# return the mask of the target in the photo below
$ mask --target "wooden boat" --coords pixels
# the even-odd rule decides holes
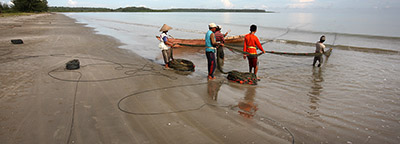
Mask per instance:
[[[193,47],[205,47],[205,39],[183,39],[173,38],[169,38],[168,41],[176,45],[173,46],[176,47],[186,47],[184,46]],[[229,44],[242,43],[244,40],[244,35],[240,35],[236,36],[231,36],[225,37],[225,44]],[[158,36],[155,37],[159,40],[160,40],[160,37]]]

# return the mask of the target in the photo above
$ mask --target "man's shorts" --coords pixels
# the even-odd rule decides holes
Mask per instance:
[[[258,65],[258,61],[257,56],[253,57],[248,57],[249,66],[252,67],[256,67]]]

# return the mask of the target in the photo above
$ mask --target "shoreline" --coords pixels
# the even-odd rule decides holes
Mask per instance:
[[[179,57],[193,61],[196,65],[196,72],[189,75],[180,75],[171,70],[163,70],[162,66],[147,58],[138,51],[133,52],[123,48],[127,47],[137,51],[142,48],[153,49],[152,54],[159,54],[152,31],[159,31],[154,27],[147,28],[139,25],[125,28],[133,35],[120,35],[127,40],[141,40],[124,45],[115,38],[100,34],[93,29],[63,14],[52,13],[39,15],[7,18],[0,18],[0,140],[4,143],[162,143],[324,143],[332,142],[347,143],[396,143],[398,139],[398,106],[399,64],[397,55],[371,52],[366,53],[339,49],[334,50],[334,54],[319,68],[311,66],[312,58],[284,57],[276,54],[260,57],[261,67],[258,72],[264,78],[255,86],[244,85],[228,82],[222,73],[216,80],[207,81],[205,75],[207,69],[204,56],[200,49],[177,49],[176,53],[182,53]],[[227,51],[224,68],[246,70],[247,63],[240,55]],[[82,66],[76,70],[65,70],[65,63],[77,58]],[[291,44],[273,43],[272,47],[284,50],[289,49]],[[10,43],[10,39],[22,39],[24,44],[15,45]],[[312,46],[296,45],[296,49],[308,49]],[[174,31],[174,35],[182,35],[181,31]],[[364,41],[380,45],[385,43]],[[189,52],[197,54],[191,55],[184,55]]]
[[[193,79],[177,74],[172,71],[163,70],[161,66],[127,50],[117,48],[122,44],[112,37],[96,34],[93,28],[89,28],[62,14],[47,14],[1,20],[6,23],[8,27],[0,27],[0,51],[0,77],[1,81],[0,90],[0,125],[0,139],[5,143],[154,143],[172,143],[176,142],[199,143],[223,143],[248,142],[238,136],[243,136],[253,139],[252,141],[261,143],[270,142],[280,143],[292,141],[290,136],[278,127],[260,129],[263,133],[256,130],[247,130],[251,127],[256,127],[234,111],[229,111],[228,107],[218,107],[212,97],[218,94],[221,81],[213,81],[207,82],[206,78],[199,80]],[[73,59],[79,59],[81,66],[80,70],[65,70],[65,63]],[[22,39],[25,44],[15,45],[10,43],[10,39]]]

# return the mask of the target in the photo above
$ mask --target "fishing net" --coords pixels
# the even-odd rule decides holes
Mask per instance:
[[[195,71],[195,66],[191,61],[182,59],[175,59],[173,60],[169,62],[168,61],[168,65],[169,67],[179,71],[191,71],[191,72]]]
[[[78,59],[73,59],[75,60],[72,60],[66,63],[66,69],[71,70],[79,69],[80,67],[80,63]]]
[[[329,48],[328,50],[324,52],[324,54],[327,58],[328,57],[330,56],[332,52],[332,48]]]
[[[241,84],[245,84],[256,85],[258,80],[257,79],[256,75],[254,73],[244,72],[240,72],[233,70],[235,71],[232,71],[228,72],[228,74],[227,79]]]

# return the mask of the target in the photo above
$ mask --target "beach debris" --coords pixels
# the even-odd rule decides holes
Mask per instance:
[[[80,67],[80,63],[78,59],[74,59],[66,63],[66,69],[69,70],[73,70],[81,68]]]
[[[11,42],[13,44],[23,44],[23,43],[22,39],[12,39]]]

